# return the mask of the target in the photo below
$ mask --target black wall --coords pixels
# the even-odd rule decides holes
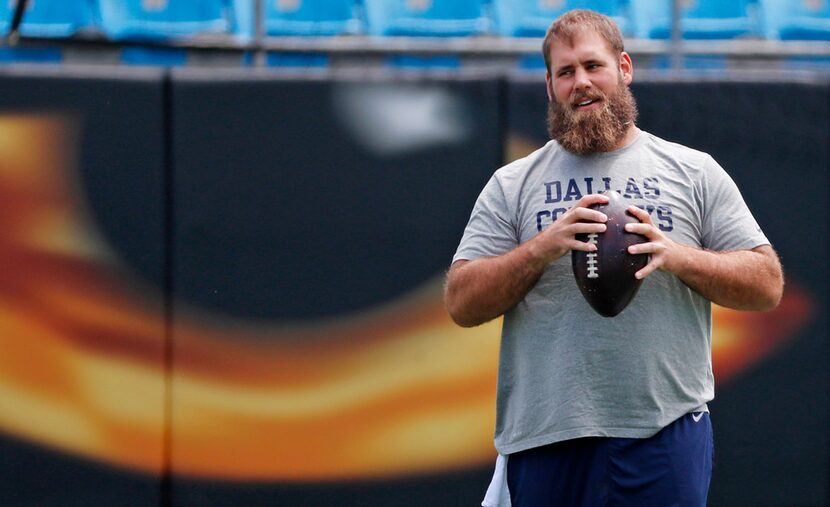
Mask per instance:
[[[128,285],[159,290],[157,313],[175,322],[179,306],[253,322],[299,323],[345,316],[409,292],[446,270],[475,199],[490,174],[503,163],[508,139],[540,145],[545,141],[545,95],[542,77],[469,76],[452,78],[419,76],[347,77],[332,74],[309,77],[235,71],[177,70],[50,70],[0,68],[0,114],[52,112],[69,115],[80,128],[79,189],[94,222],[131,277]],[[716,435],[716,464],[710,505],[828,506],[828,350],[826,341],[828,200],[827,196],[830,86],[825,82],[636,82],[641,128],[660,136],[711,153],[732,175],[784,263],[788,281],[808,296],[815,308],[809,322],[777,352],[721,385],[711,406]],[[330,483],[261,483],[199,480],[182,476],[136,472],[55,451],[7,435],[0,440],[0,471],[6,479],[0,487],[0,505],[335,505],[342,506],[471,505],[479,503],[489,480],[490,466],[395,479]],[[365,131],[347,119],[361,108],[391,112],[393,119],[367,115],[361,122],[390,121],[400,133]],[[446,135],[420,130],[407,96],[447,123]],[[176,348],[162,330],[158,346]],[[161,371],[174,376],[175,355]]]

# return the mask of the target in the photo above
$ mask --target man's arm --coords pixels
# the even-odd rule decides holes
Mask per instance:
[[[767,311],[776,308],[782,296],[784,283],[782,269],[777,255],[771,246],[765,245],[749,250],[722,252],[713,252],[675,243],[654,226],[648,213],[632,205],[628,210],[642,222],[626,225],[626,230],[646,236],[650,242],[628,247],[631,254],[651,253],[650,263],[636,274],[636,278],[644,278],[658,268],[674,274],[687,285],[704,297],[721,306],[741,310]]]
[[[574,239],[576,234],[605,232],[607,218],[603,213],[587,208],[593,203],[607,203],[607,196],[592,194],[584,197],[550,226],[533,238],[501,256],[481,258],[471,261],[460,260],[454,263],[447,274],[444,296],[446,308],[455,322],[463,327],[472,327],[496,318],[519,303],[539,280],[548,264],[571,250],[594,251],[597,246]]]

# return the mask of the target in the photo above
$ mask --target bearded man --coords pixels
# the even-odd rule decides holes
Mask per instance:
[[[711,302],[734,309],[763,311],[775,308],[783,292],[783,276],[779,260],[728,174],[707,154],[660,139],[636,127],[636,105],[630,90],[634,68],[615,22],[593,11],[578,10],[566,13],[552,24],[543,43],[551,141],[539,150],[496,171],[479,196],[446,278],[445,304],[454,321],[469,328],[504,315],[499,364],[495,442],[499,457],[489,496],[497,497],[500,477],[513,506],[705,506],[712,471],[713,439],[707,404],[715,396],[711,360]],[[605,232],[607,216],[589,206],[609,200],[600,191],[619,191],[639,223],[628,224],[625,230],[645,236],[647,242],[628,248],[631,254],[648,254],[651,260],[635,276],[644,280],[635,300],[613,320],[596,315],[581,296],[571,273],[570,250],[595,251],[595,245],[577,240],[575,235]]]

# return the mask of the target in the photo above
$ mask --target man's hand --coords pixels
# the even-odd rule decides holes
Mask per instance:
[[[536,236],[501,256],[480,258],[472,261],[459,260],[453,264],[447,275],[444,297],[448,312],[456,323],[466,327],[478,325],[498,317],[518,304],[537,283],[549,263],[563,256],[571,250],[594,251],[597,246],[576,240],[576,234],[605,232],[607,218],[603,213],[587,208],[592,204],[609,202],[605,195],[592,194],[583,197],[569,210]]]
[[[580,199],[569,210],[556,220],[547,228],[531,240],[527,242],[534,256],[538,258],[543,266],[563,256],[572,250],[577,250],[589,252],[596,250],[596,246],[576,239],[577,234],[605,233],[606,228],[607,216],[599,211],[588,208],[594,204],[604,204],[608,202],[608,197],[600,194],[589,194]]]
[[[627,224],[624,230],[645,236],[650,242],[630,246],[628,250],[630,254],[651,254],[650,262],[634,275],[640,280],[658,269],[674,274],[689,287],[714,303],[730,308],[741,310],[768,311],[774,309],[779,303],[783,293],[783,272],[777,255],[770,245],[763,245],[750,250],[719,252],[708,251],[677,243],[671,240],[654,225],[648,213],[632,205],[628,211],[642,222]]]
[[[635,206],[628,206],[628,212],[639,219],[641,223],[629,223],[624,227],[627,232],[639,234],[646,237],[649,241],[645,243],[629,246],[628,251],[632,254],[650,254],[651,258],[648,264],[634,275],[638,279],[642,279],[658,269],[663,269],[672,273],[672,255],[676,253],[679,245],[668,238],[655,226],[648,212]]]

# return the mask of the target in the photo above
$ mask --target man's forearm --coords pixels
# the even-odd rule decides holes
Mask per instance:
[[[542,232],[503,255],[467,261],[457,261],[449,270],[444,294],[446,307],[455,322],[463,327],[472,327],[496,318],[517,305],[537,283],[548,264],[572,250],[595,251],[597,246],[576,239],[576,234],[605,233],[607,218],[602,212],[588,208],[592,205],[607,203],[608,197],[597,194],[590,194],[583,197],[562,216]]]
[[[647,212],[631,205],[627,211],[639,219],[640,223],[625,224],[625,231],[645,236],[649,242],[629,246],[628,251],[633,254],[649,254],[651,258],[647,266],[635,274],[640,279],[659,269],[672,273],[694,290],[714,303],[733,309],[764,311],[777,307],[783,293],[783,275],[778,256],[770,245],[765,245],[749,250],[718,252],[703,250],[674,242],[655,226]]]
[[[713,252],[686,246],[681,246],[670,270],[692,289],[716,304],[733,309],[765,311],[775,308],[780,300],[783,290],[783,275],[777,256],[771,247],[763,246],[752,250],[725,252]]]
[[[448,311],[455,322],[464,327],[476,326],[498,317],[516,305],[535,286],[545,269],[545,262],[536,256],[526,243],[503,256],[482,258],[471,261],[456,261],[449,271],[445,288],[445,302]]]

